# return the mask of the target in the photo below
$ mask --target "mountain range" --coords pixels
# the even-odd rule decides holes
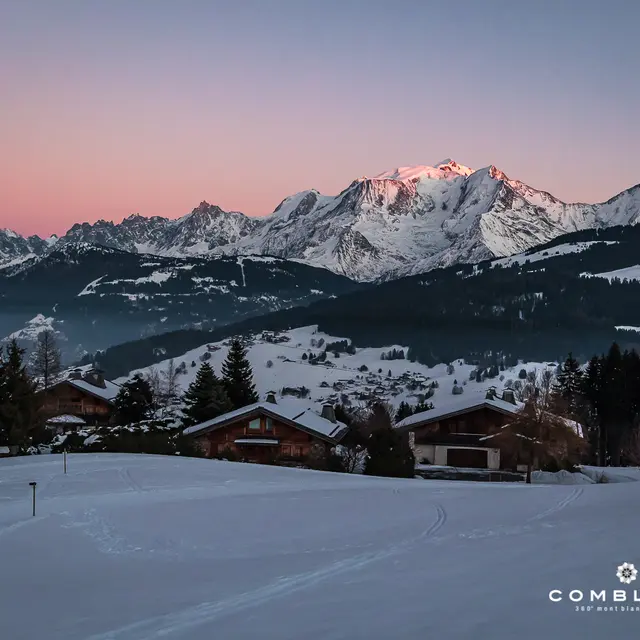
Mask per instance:
[[[76,224],[60,238],[23,237],[9,231],[0,231],[0,264],[11,264],[35,256],[42,256],[67,244],[93,243],[128,252],[166,257],[207,257],[237,255],[268,255],[324,268],[359,282],[387,280],[460,263],[471,263],[522,252],[569,232],[587,229],[601,229],[616,225],[635,225],[640,218],[640,185],[635,186],[600,204],[566,203],[548,193],[511,179],[493,165],[476,171],[449,159],[430,166],[403,167],[369,178],[358,178],[336,196],[325,196],[311,189],[285,198],[270,216],[251,217],[203,202],[190,213],[178,219],[132,215],[117,223],[104,221]]]

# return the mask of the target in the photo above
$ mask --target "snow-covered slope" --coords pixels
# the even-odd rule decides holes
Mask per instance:
[[[532,263],[551,259],[556,257],[574,253],[580,253],[596,245],[600,244],[611,245],[617,243],[614,241],[583,241],[556,245],[550,248],[516,254],[510,256],[505,258],[496,259],[491,262],[491,266],[508,267],[515,265],[521,265],[528,262]]]
[[[640,483],[634,482],[579,487],[389,479],[174,457],[107,454],[68,455],[66,476],[60,456],[37,456],[0,460],[0,524],[4,588],[0,604],[3,638],[62,640],[212,640],[242,640],[258,637],[262,640],[416,640],[422,638],[515,640],[637,638],[636,583],[622,585],[616,575],[619,564],[637,561]],[[29,482],[37,482],[36,516],[32,518]],[[607,601],[589,602],[591,591],[606,591]],[[613,601],[613,589],[623,592],[627,602]],[[27,601],[33,604],[33,615],[20,615]]]
[[[636,281],[640,280],[640,265],[635,265],[628,267],[603,273],[593,274],[593,277],[605,278],[609,280],[632,281]]]
[[[555,368],[555,363],[530,363],[503,371],[495,378],[484,378],[480,383],[471,378],[477,367],[458,360],[448,369],[447,364],[430,367],[406,359],[382,360],[381,355],[393,350],[407,352],[406,346],[392,345],[381,348],[356,349],[354,355],[338,351],[338,358],[330,345],[344,339],[319,332],[314,325],[274,334],[270,332],[253,336],[248,345],[248,357],[252,365],[257,389],[263,399],[269,391],[275,392],[276,396],[320,411],[324,402],[343,403],[356,407],[365,405],[374,399],[387,402],[396,408],[403,401],[414,405],[426,398],[438,408],[454,405],[461,397],[452,393],[454,382],[463,387],[465,397],[471,395],[482,402],[489,387],[519,386],[518,375],[521,369],[540,372],[547,367]],[[194,349],[174,359],[176,365],[184,364],[186,371],[179,379],[181,388],[186,389],[193,380],[202,361],[206,359],[218,374],[228,351],[228,340]],[[149,367],[136,370],[115,381],[121,383],[136,373],[148,374],[152,368],[161,371],[168,367],[169,359]],[[310,365],[308,354],[316,355],[327,349],[327,361]]]
[[[170,256],[225,254],[264,254],[299,260],[327,268],[356,280],[365,281],[424,272],[436,267],[477,261],[519,253],[571,231],[637,223],[640,218],[640,184],[601,204],[565,203],[551,195],[510,178],[494,166],[474,170],[448,159],[432,166],[401,167],[370,178],[365,177],[355,180],[337,196],[325,196],[314,190],[303,191],[287,198],[268,216],[252,218],[237,212],[226,212],[204,201],[189,214],[176,220],[157,217],[130,216],[118,224],[102,221],[74,225],[58,242],[89,242],[103,244],[128,251]],[[33,239],[13,238],[14,249],[5,234],[4,246],[0,236],[0,262],[47,250],[47,242],[32,248]]]

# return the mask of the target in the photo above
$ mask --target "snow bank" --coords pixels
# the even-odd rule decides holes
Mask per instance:
[[[553,484],[566,485],[589,484],[594,484],[596,481],[590,477],[582,473],[572,473],[566,470],[562,470],[557,472],[535,471],[532,474],[532,482],[538,484]]]
[[[629,482],[635,482],[640,481],[640,468],[636,467],[606,467],[586,466],[581,466],[581,472],[591,478],[596,482],[618,483]]]

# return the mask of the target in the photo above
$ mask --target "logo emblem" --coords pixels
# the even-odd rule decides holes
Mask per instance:
[[[634,565],[630,563],[624,562],[622,565],[618,566],[616,575],[619,579],[621,583],[628,584],[636,580],[638,572]]]

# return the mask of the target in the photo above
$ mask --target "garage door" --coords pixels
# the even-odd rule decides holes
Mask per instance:
[[[453,449],[449,448],[447,451],[447,462],[448,466],[479,468],[488,468],[488,450],[470,449]]]

